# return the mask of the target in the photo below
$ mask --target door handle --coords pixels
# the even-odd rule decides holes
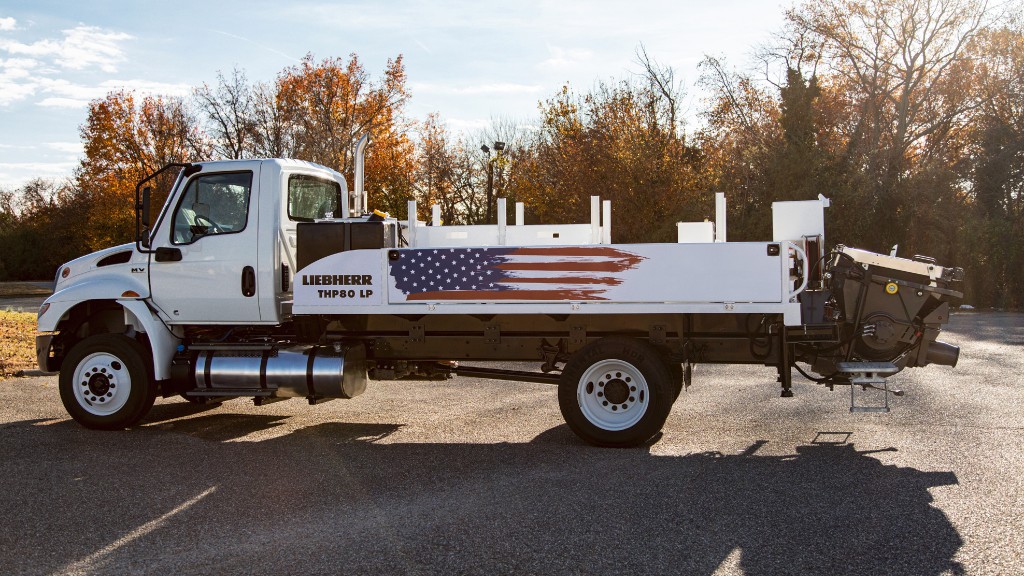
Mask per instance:
[[[248,297],[254,296],[256,292],[256,278],[254,269],[250,265],[243,268],[241,280],[241,288],[243,296]]]

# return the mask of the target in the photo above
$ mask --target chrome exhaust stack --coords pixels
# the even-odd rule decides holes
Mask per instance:
[[[365,173],[365,150],[370,141],[370,136],[368,132],[361,137],[356,146],[354,154],[354,186],[352,216],[360,216],[368,210],[368,197],[364,187]]]

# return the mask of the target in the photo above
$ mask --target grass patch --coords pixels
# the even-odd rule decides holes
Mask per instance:
[[[0,282],[0,298],[28,297],[35,296],[47,296],[53,292],[51,288],[44,288],[33,284],[22,282]]]
[[[0,311],[0,378],[12,377],[17,371],[36,368],[35,346],[36,322],[36,315],[32,313]]]

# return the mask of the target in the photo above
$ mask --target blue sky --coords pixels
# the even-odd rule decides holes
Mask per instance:
[[[14,188],[33,177],[68,177],[82,155],[78,129],[85,120],[87,101],[124,87],[146,93],[188,96],[192,87],[215,82],[217,73],[241,67],[252,81],[271,81],[282,68],[296,63],[309,51],[319,58],[357,53],[369,72],[378,78],[388,58],[403,54],[412,97],[407,112],[417,120],[437,111],[454,132],[473,131],[487,125],[494,116],[525,120],[535,118],[538,101],[551,97],[566,81],[577,90],[587,91],[597,79],[617,79],[638,71],[635,52],[641,42],[654,60],[673,67],[688,89],[691,110],[698,108],[697,65],[708,53],[738,66],[748,66],[753,49],[781,28],[786,1],[765,0],[671,1],[576,1],[522,0],[515,2],[454,1],[232,2],[182,0],[177,2],[93,0],[78,2],[0,0],[0,187]]]

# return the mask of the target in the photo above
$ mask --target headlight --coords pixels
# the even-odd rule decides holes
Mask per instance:
[[[46,313],[50,306],[50,303],[43,303],[40,307],[38,312],[37,314],[37,318],[39,318]]]

